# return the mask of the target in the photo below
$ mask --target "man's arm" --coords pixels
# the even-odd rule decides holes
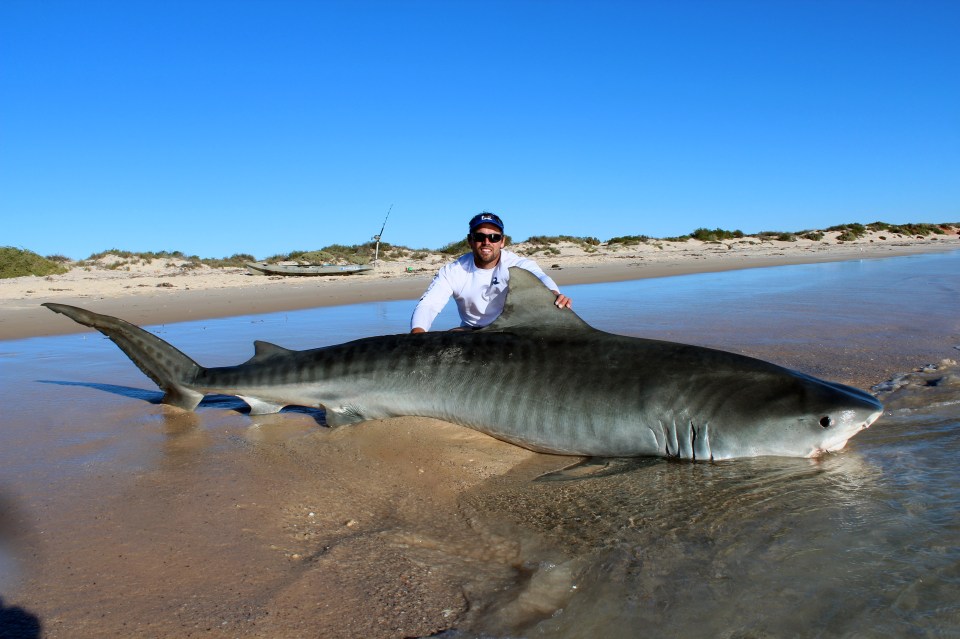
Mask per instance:
[[[415,308],[411,318],[411,333],[422,333],[428,331],[436,317],[442,310],[449,300],[453,292],[449,282],[441,269],[428,287]]]

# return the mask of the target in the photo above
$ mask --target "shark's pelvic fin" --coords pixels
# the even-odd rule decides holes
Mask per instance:
[[[258,398],[244,395],[239,395],[237,396],[250,406],[250,415],[258,415],[273,414],[278,412],[285,407],[285,404],[280,404],[259,399]]]

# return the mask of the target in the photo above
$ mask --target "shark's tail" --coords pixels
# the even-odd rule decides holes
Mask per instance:
[[[95,329],[104,334],[129,356],[132,361],[166,393],[162,402],[192,411],[203,398],[203,394],[189,388],[203,368],[169,343],[146,331],[121,319],[88,311],[74,306],[45,302],[44,306],[55,312],[63,314],[81,324]]]

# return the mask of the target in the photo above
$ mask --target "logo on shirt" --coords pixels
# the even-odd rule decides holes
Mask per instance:
[[[492,285],[498,285],[499,283],[498,278],[495,276],[494,276],[491,281]]]

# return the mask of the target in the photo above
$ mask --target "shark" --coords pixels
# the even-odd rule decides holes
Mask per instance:
[[[882,404],[866,392],[743,355],[705,347],[613,334],[592,327],[569,308],[556,308],[553,294],[530,272],[512,267],[503,314],[483,329],[375,336],[309,350],[293,350],[262,341],[254,342],[254,357],[241,364],[223,367],[203,367],[163,339],[122,319],[63,304],[47,303],[43,305],[107,336],[164,392],[163,403],[193,411],[206,394],[234,395],[248,404],[253,415],[277,412],[288,405],[323,408],[330,428],[401,416],[418,416],[450,421],[536,452],[602,458],[654,456],[694,461],[709,461],[761,456],[814,457],[843,448],[851,437],[869,427],[883,412]]]

